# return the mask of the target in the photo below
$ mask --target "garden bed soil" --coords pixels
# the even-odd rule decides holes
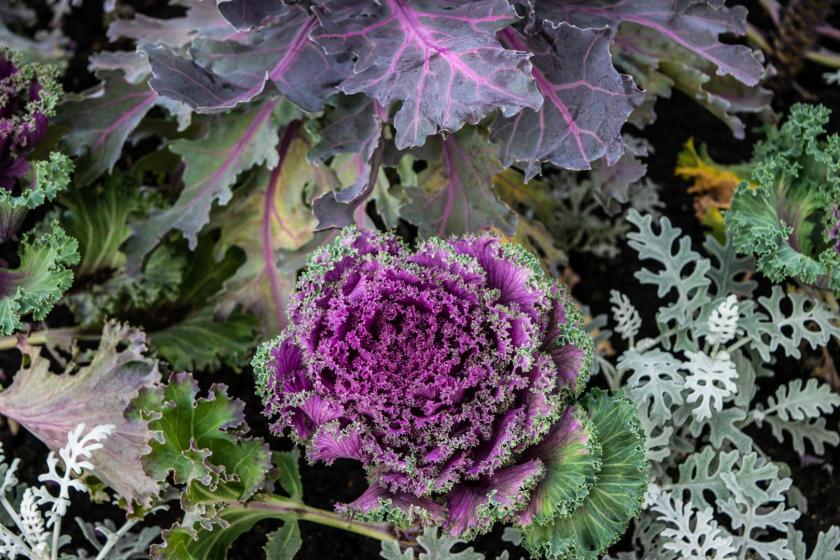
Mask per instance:
[[[722,162],[736,162],[749,158],[751,137],[741,141],[734,139],[726,126],[682,94],[674,93],[672,98],[657,103],[657,122],[641,133],[653,145],[655,153],[648,161],[649,177],[661,187],[661,197],[665,205],[662,213],[692,237],[698,248],[705,234],[694,216],[691,197],[686,191],[687,184],[673,174],[678,152],[689,137],[707,145],[713,158]],[[793,481],[809,501],[809,509],[795,525],[804,533],[806,542],[812,545],[818,532],[840,523],[840,509],[836,503],[840,492],[840,478],[829,467],[840,468],[840,449],[828,448],[823,464],[803,464],[787,444],[778,444],[767,430],[754,430],[753,435],[759,446],[771,455],[791,465]],[[633,275],[639,265],[634,252],[625,245],[615,259],[600,259],[574,254],[570,255],[570,265],[581,279],[572,293],[589,306],[593,314],[609,313],[609,290],[618,289],[630,295],[650,326],[658,304],[655,291],[649,287],[640,287]],[[361,468],[355,462],[338,462],[331,467],[301,464],[306,503],[329,510],[336,502],[353,500],[365,488],[365,480]],[[88,0],[68,17],[66,28],[74,42],[76,53],[66,74],[65,85],[69,91],[78,91],[96,82],[85,68],[88,54],[109,46],[102,26],[98,24],[100,1]],[[301,523],[303,546],[298,556],[301,560],[376,558],[379,552],[379,542],[343,531],[309,523]],[[270,435],[255,390],[249,367],[238,373],[230,370],[197,376],[204,389],[217,382],[227,384],[230,394],[245,401],[247,420],[254,434],[265,438],[275,450],[289,449],[290,442]],[[0,419],[0,439],[9,457],[21,459],[21,479],[34,484],[42,471],[47,450],[39,441],[23,430],[13,433],[12,426]],[[840,131],[840,91],[821,82],[819,69],[809,68],[799,81],[834,112],[830,130]],[[277,526],[274,522],[263,522],[235,544],[229,557],[233,560],[252,560],[262,557],[266,535]],[[763,380],[760,394],[771,394],[780,383],[810,375],[801,362],[780,361],[773,379]],[[82,499],[75,502],[71,513],[92,521],[111,517],[119,520],[121,511],[115,507]],[[492,560],[504,549],[510,550],[513,558],[526,557],[526,553],[500,541],[501,530],[477,539],[473,546]],[[6,383],[18,366],[12,352],[0,353],[0,382]],[[169,15],[163,2],[142,0],[134,3],[138,11],[158,16]],[[148,521],[166,527],[178,512],[162,512]],[[789,94],[776,101],[778,110],[787,107],[796,98]],[[840,365],[840,352],[833,341],[831,351],[836,363]],[[70,525],[75,544],[83,544],[81,534]],[[831,427],[840,427],[840,414],[835,414],[828,422]],[[627,537],[615,549],[628,549]],[[805,350],[806,361],[814,362],[816,358]]]

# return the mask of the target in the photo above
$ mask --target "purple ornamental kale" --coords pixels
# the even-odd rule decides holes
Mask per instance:
[[[840,206],[833,208],[833,213],[835,224],[831,229],[829,233],[829,238],[835,242],[835,249],[837,253],[840,253]]]
[[[47,116],[44,110],[41,97],[42,86],[32,72],[22,72],[9,56],[7,51],[0,50],[0,187],[9,191],[14,191],[20,177],[24,176],[30,168],[27,158],[44,136],[47,124]]]
[[[539,507],[535,485],[546,472],[541,457],[578,424],[569,403],[585,384],[592,344],[580,327],[580,316],[562,289],[545,276],[535,259],[518,246],[504,243],[491,234],[425,241],[413,252],[392,236],[347,229],[333,243],[313,256],[290,302],[291,326],[259,352],[255,365],[267,415],[277,417],[272,429],[279,434],[288,428],[306,447],[310,461],[359,460],[367,470],[371,486],[356,501],[338,507],[351,515],[389,514],[403,520],[417,517],[443,524],[451,534],[468,534],[489,528],[495,519],[504,517],[526,522]]]

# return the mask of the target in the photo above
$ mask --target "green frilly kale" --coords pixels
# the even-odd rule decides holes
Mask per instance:
[[[38,208],[55,197],[69,183],[72,164],[66,156],[57,152],[46,154],[41,145],[61,91],[52,68],[24,62],[20,56],[4,48],[0,48],[0,244],[4,250],[0,261],[0,335],[9,335],[22,328],[21,317],[28,315],[35,320],[42,320],[72,282],[73,276],[69,266],[78,262],[77,243],[54,221],[48,220],[27,233],[19,232],[29,211]]]
[[[759,270],[776,283],[790,277],[804,284],[840,293],[840,253],[836,238],[837,208],[840,203],[840,136],[834,134],[825,136],[825,128],[831,112],[824,107],[799,104],[792,108],[786,123],[779,128],[769,129],[767,138],[755,148],[752,184],[742,183],[735,192],[731,209],[726,215],[726,225],[739,252],[755,255]]]

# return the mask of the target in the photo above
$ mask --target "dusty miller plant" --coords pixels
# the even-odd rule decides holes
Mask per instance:
[[[71,504],[71,490],[83,493],[87,489],[80,477],[94,468],[90,460],[92,453],[103,447],[103,442],[114,429],[114,425],[99,425],[86,432],[85,424],[81,423],[67,435],[67,443],[57,454],[51,451],[47,457],[47,472],[37,478],[43,485],[29,488],[17,479],[18,459],[7,462],[0,446],[0,556],[12,560],[20,558],[31,560],[79,560],[93,558],[97,560],[127,560],[147,557],[146,550],[159,533],[158,528],[147,528],[135,534],[128,533],[138,520],[128,520],[118,530],[111,520],[95,524],[76,519],[85,537],[96,551],[92,555],[82,549],[73,554],[64,553],[59,550],[71,543],[70,537],[62,533],[62,523]]]
[[[840,439],[823,418],[840,405],[840,397],[815,379],[795,379],[779,386],[771,396],[759,399],[757,381],[774,375],[771,366],[779,354],[798,359],[802,343],[821,348],[840,333],[837,316],[799,291],[786,294],[776,285],[768,296],[756,296],[757,285],[748,274],[754,270],[752,259],[739,257],[729,243],[722,245],[710,236],[704,245],[710,259],[693,250],[690,239],[664,217],[656,228],[651,217],[632,212],[628,219],[637,229],[628,235],[630,244],[642,260],[657,263],[652,267],[644,266],[634,275],[643,284],[655,286],[662,305],[655,314],[658,336],[639,339],[643,320],[627,295],[612,292],[615,331],[628,345],[615,366],[602,359],[597,364],[613,388],[622,387],[635,404],[647,436],[647,456],[651,464],[645,508],[635,523],[633,538],[635,552],[619,553],[620,560],[639,558],[691,558],[787,560],[840,559],[840,527],[821,533],[809,555],[800,532],[794,529],[794,523],[807,509],[806,500],[794,485],[788,464],[768,455],[749,434],[768,429],[778,442],[789,442],[798,455],[822,456],[826,445],[836,445]]]

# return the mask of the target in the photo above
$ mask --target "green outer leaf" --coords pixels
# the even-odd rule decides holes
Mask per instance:
[[[218,526],[214,525],[209,529],[202,527],[195,531],[182,526],[178,526],[164,533],[165,546],[154,546],[152,550],[154,558],[172,560],[222,560],[227,558],[227,553],[233,543],[238,537],[252,529],[254,525],[260,521],[277,517],[276,513],[270,510],[249,509],[244,506],[224,508],[217,516],[225,526]],[[297,528],[297,522],[293,521],[289,522]]]
[[[22,189],[18,195],[4,189],[0,189],[0,241],[5,241],[18,229],[28,210],[34,209],[49,201],[53,200],[59,192],[65,189],[70,182],[70,175],[73,170],[73,165],[69,158],[60,152],[51,152],[48,160],[30,162],[31,166],[31,181],[29,185],[21,184]]]
[[[217,318],[211,307],[205,307],[191,314],[183,320],[164,329],[150,334],[149,338],[153,346],[161,356],[171,363],[174,369],[202,371],[216,369],[223,363],[237,369],[246,363],[256,339],[257,320],[251,315],[235,311],[227,318]]]
[[[272,473],[283,489],[292,499],[299,500],[303,500],[303,487],[299,467],[299,462],[300,454],[299,450],[296,446],[293,450],[286,452],[276,452],[272,453],[272,460],[275,466],[273,473]]]
[[[246,500],[263,486],[271,462],[266,443],[260,440],[241,436],[248,429],[244,422],[243,403],[228,396],[223,385],[212,385],[206,398],[196,399],[198,385],[188,373],[177,373],[172,375],[167,385],[158,394],[144,393],[135,403],[136,407],[153,418],[149,424],[150,429],[160,432],[160,437],[150,443],[152,451],[143,458],[144,469],[157,480],[164,480],[171,472],[174,484],[187,486],[182,496],[182,506],[189,510],[204,507],[208,495],[224,494],[228,500]]]
[[[629,522],[641,509],[643,495],[647,487],[644,436],[633,403],[622,393],[611,395],[599,389],[594,389],[582,399],[596,429],[602,450],[602,467],[598,474],[598,479],[581,505],[571,516],[557,519],[547,525],[532,525],[524,529],[524,546],[533,554],[555,559],[578,559],[595,558],[620,537]]]
[[[725,222],[739,252],[756,256],[758,270],[777,283],[792,277],[801,283],[840,293],[840,257],[830,239],[831,210],[840,198],[840,137],[835,134],[825,137],[825,128],[830,118],[830,111],[822,106],[796,104],[791,109],[787,120],[781,127],[767,129],[767,139],[757,144],[753,154],[755,165],[751,184],[742,183],[735,191],[730,209],[725,215]]]
[[[295,519],[287,519],[281,528],[269,534],[267,543],[264,549],[266,560],[292,560],[298,552],[302,544],[300,533],[299,525]]]
[[[77,276],[84,277],[105,270],[119,270],[124,264],[124,256],[118,248],[132,234],[128,224],[129,216],[139,203],[139,198],[124,180],[108,181],[102,188],[76,189],[59,199],[60,203],[67,207],[67,211],[62,218],[62,224],[69,234],[79,242],[80,261],[76,269]]]
[[[41,320],[49,313],[54,304],[71,285],[74,273],[67,267],[79,261],[78,245],[75,239],[68,237],[55,219],[44,227],[45,231],[31,231],[24,235],[20,245],[20,267],[10,270],[0,269],[4,284],[2,288],[4,293],[0,301],[0,334],[7,335],[21,328],[21,315],[30,314],[36,320]]]
[[[185,164],[183,179],[184,187],[173,207],[156,214],[135,228],[135,234],[126,244],[129,272],[139,269],[145,255],[173,228],[179,229],[188,241],[191,249],[196,249],[198,234],[208,221],[212,204],[226,205],[232,197],[231,188],[240,173],[255,166],[265,164],[273,168],[277,163],[278,127],[294,116],[285,104],[280,104],[277,99],[270,99],[247,110],[228,113],[212,122],[207,136],[199,139],[181,139],[171,143],[170,150],[182,157]]]
[[[602,452],[594,425],[580,405],[573,405],[572,416],[563,418],[576,424],[571,430],[560,427],[563,436],[555,439],[550,431],[534,452],[545,464],[545,475],[535,487],[527,512],[533,512],[534,522],[538,524],[549,523],[555,518],[568,516],[580,505],[597,479],[596,473],[601,469]]]
[[[102,83],[79,95],[68,95],[59,109],[55,123],[68,129],[62,138],[73,154],[81,157],[77,164],[77,174],[75,180],[80,184],[89,184],[104,173],[112,170],[129,135],[153,106],[158,102],[158,95],[144,82],[129,85],[118,71],[101,72]]]
[[[223,295],[225,291],[224,287],[227,281],[245,264],[246,258],[244,252],[237,247],[222,248],[221,243],[216,241],[211,230],[209,234],[200,236],[197,248],[189,255],[181,284],[175,301],[180,305],[193,308],[202,306],[218,295]]]
[[[130,277],[121,271],[102,283],[90,285],[87,290],[77,291],[66,295],[64,300],[82,325],[98,324],[112,316],[122,316],[133,311],[147,309],[164,300],[168,302],[177,301],[183,271],[186,266],[186,257],[169,245],[160,245],[150,255],[141,274],[135,277]]]

